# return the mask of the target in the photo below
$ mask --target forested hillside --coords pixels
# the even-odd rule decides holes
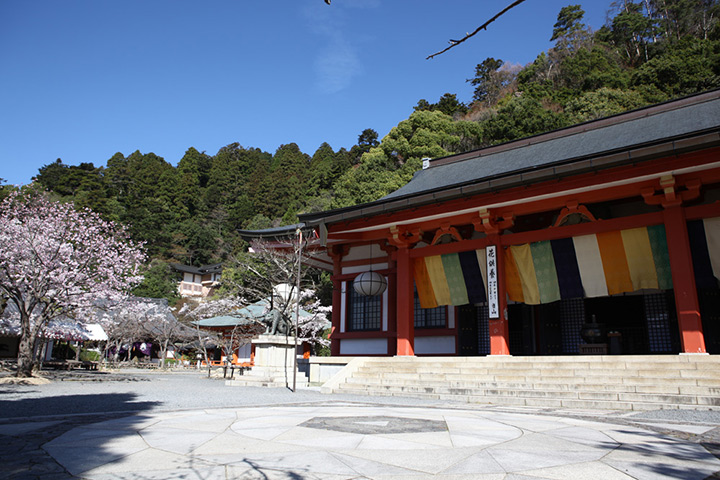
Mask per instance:
[[[375,200],[405,184],[420,166],[422,157],[435,158],[504,142],[682,96],[720,87],[720,8],[718,0],[644,0],[640,2],[620,1],[607,6],[615,11],[605,26],[594,32],[584,25],[582,7],[573,4],[560,10],[556,25],[548,25],[548,35],[555,47],[539,54],[534,62],[523,67],[507,65],[502,59],[479,59],[476,66],[468,65],[468,81],[475,87],[473,98],[464,100],[449,92],[433,103],[421,98],[408,119],[402,121],[379,141],[378,134],[370,128],[360,133],[357,145],[336,151],[327,143],[311,154],[301,152],[296,144],[281,145],[273,154],[232,142],[213,155],[189,147],[176,166],[152,153],[115,154],[111,159],[94,164],[66,165],[60,159],[40,169],[35,181],[59,196],[101,213],[105,218],[129,225],[135,239],[145,241],[156,275],[150,275],[141,294],[154,295],[172,286],[166,261],[199,265],[223,261],[240,246],[237,228],[252,229],[294,223],[298,213],[340,207]]]

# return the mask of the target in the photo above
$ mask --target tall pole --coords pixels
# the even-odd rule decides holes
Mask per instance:
[[[297,297],[296,304],[296,313],[294,329],[295,329],[294,342],[294,349],[293,356],[294,360],[293,379],[293,386],[292,391],[296,393],[296,383],[298,366],[297,359],[297,353],[299,326],[299,314],[300,308],[299,304],[300,298],[301,262],[302,254],[302,232],[299,227],[296,232],[298,237],[298,262],[296,284],[296,293]]]

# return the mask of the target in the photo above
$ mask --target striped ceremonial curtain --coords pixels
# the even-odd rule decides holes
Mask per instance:
[[[506,293],[511,301],[532,304],[550,303],[562,299],[605,296],[644,289],[672,289],[672,280],[664,225],[651,226],[512,246],[504,249]],[[418,258],[414,265],[416,285],[421,307],[431,308],[441,305],[461,305],[485,302],[487,282],[485,248],[473,251]],[[693,253],[694,264],[712,266],[711,270],[696,267],[696,277],[699,273],[705,283],[715,282],[715,277],[720,278],[720,218],[688,223]],[[701,252],[696,260],[695,251]]]
[[[485,249],[419,258],[414,261],[415,283],[421,308],[432,308],[442,305],[460,305],[480,303],[487,301],[486,288],[486,262]]]
[[[580,236],[564,239],[536,242],[508,247],[506,254],[506,278],[509,300],[531,304],[549,303],[563,299],[604,296],[644,289],[672,289],[672,282],[666,236],[664,225],[651,226]],[[518,274],[512,273],[513,268]]]

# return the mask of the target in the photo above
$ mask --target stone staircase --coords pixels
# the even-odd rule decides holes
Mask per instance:
[[[720,356],[704,355],[652,356],[577,356],[531,357],[490,356],[486,357],[357,357],[321,388],[323,392],[368,395],[405,396],[483,404],[584,409],[621,410],[687,409],[720,409]]]

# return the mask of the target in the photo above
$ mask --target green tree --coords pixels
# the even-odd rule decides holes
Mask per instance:
[[[142,282],[138,286],[133,289],[133,295],[140,297],[155,298],[166,298],[171,305],[179,299],[178,286],[179,279],[177,274],[166,261],[155,259],[148,264],[143,273],[144,277]]]
[[[573,91],[575,95],[605,87],[620,89],[626,88],[629,83],[629,74],[622,66],[619,58],[608,49],[600,45],[595,45],[589,48],[582,48],[576,51],[573,55],[567,56],[563,59],[559,67],[559,74],[555,81],[555,89],[565,88]]]
[[[720,87],[720,40],[701,40],[690,37],[686,37],[681,40],[670,45],[664,53],[653,58],[639,67],[632,73],[631,84],[638,89],[643,89],[651,92],[656,91],[661,93],[667,98],[671,98],[705,90]]]
[[[420,168],[424,157],[434,158],[470,150],[479,144],[481,129],[479,123],[463,121],[455,121],[449,116],[437,111],[415,111],[408,119],[401,122],[384,137],[378,146],[364,154],[358,167],[347,171],[338,181],[335,186],[335,196],[332,203],[333,207],[343,207],[375,200],[395,190],[408,182],[416,170]]]
[[[484,140],[488,143],[493,144],[505,142],[553,130],[568,125],[568,120],[566,115],[544,108],[541,100],[523,95],[519,97],[515,97],[499,108],[496,115],[484,123]]]
[[[183,218],[189,218],[201,213],[207,212],[207,207],[205,204],[205,199],[204,190],[210,178],[210,173],[212,165],[212,160],[208,155],[199,152],[194,148],[190,147],[179,162],[177,167],[178,187],[176,198],[178,204],[184,212]]]
[[[648,43],[654,34],[654,28],[653,21],[648,17],[643,14],[641,5],[630,2],[626,2],[622,11],[612,19],[612,33],[614,43],[620,47],[630,65],[636,65],[642,62],[649,60],[648,49]]]
[[[434,104],[430,104],[427,100],[423,99],[419,100],[417,104],[414,108],[414,111],[439,111],[449,116],[464,115],[468,110],[468,106],[459,101],[456,94],[445,93],[441,97],[438,102]]]
[[[594,91],[585,93],[581,96],[573,99],[566,106],[565,111],[568,115],[572,123],[579,123],[609,116],[644,106],[647,102],[639,92],[632,90],[613,89],[604,87]]]
[[[585,14],[580,5],[569,5],[562,8],[557,17],[557,21],[554,25],[553,32],[550,40],[553,41],[570,36],[586,28],[586,25],[581,22]]]
[[[73,201],[78,208],[89,208],[106,218],[107,211],[108,189],[102,168],[97,168],[91,163],[82,163],[76,166],[64,164],[60,158],[55,162],[41,167],[34,179],[38,183],[64,200]]]
[[[504,61],[490,57],[488,57],[481,63],[476,65],[474,78],[465,80],[475,86],[473,100],[480,103],[485,107],[493,107],[507,91],[508,87],[515,81],[516,77],[515,73],[508,69],[501,69],[504,65]]]

